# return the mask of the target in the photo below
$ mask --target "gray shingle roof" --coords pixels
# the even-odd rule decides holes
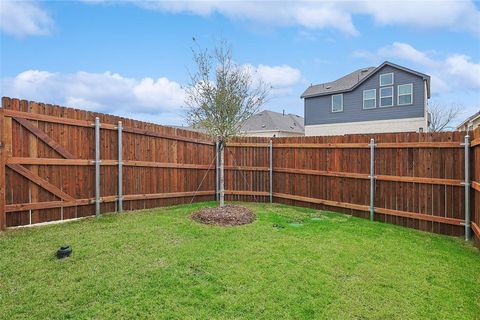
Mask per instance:
[[[252,116],[247,120],[245,122],[242,128],[243,131],[261,131],[272,130],[289,132],[300,133],[304,133],[304,118],[297,115],[289,114],[284,114],[267,110],[264,110]]]
[[[325,95],[338,92],[339,93],[352,90],[353,89],[362,82],[368,78],[386,65],[392,66],[392,67],[403,70],[410,73],[418,75],[427,81],[427,94],[430,99],[430,76],[387,61],[386,61],[377,67],[370,67],[359,69],[347,75],[332,82],[309,86],[301,96],[301,98],[306,98]]]
[[[471,121],[479,117],[480,117],[480,111],[477,112],[467,118],[461,123],[457,126],[457,130],[458,129],[470,121]]]
[[[311,86],[302,94],[302,98],[304,97],[315,96],[334,92],[343,91],[350,89],[357,84],[368,75],[372,73],[376,68],[374,67],[369,67],[365,68],[359,69],[335,81]]]

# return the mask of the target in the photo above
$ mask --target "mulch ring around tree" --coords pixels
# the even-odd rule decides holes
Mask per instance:
[[[239,205],[226,205],[223,207],[205,208],[193,213],[191,216],[192,219],[203,224],[223,226],[231,226],[249,224],[255,220],[255,214],[249,209],[243,206]]]

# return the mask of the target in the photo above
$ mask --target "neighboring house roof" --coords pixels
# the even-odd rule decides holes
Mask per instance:
[[[457,129],[459,129],[466,124],[471,121],[475,120],[475,119],[480,117],[480,111],[477,112],[463,121],[462,123],[457,126]]]
[[[320,96],[351,91],[373,75],[385,66],[388,65],[395,68],[417,75],[427,81],[427,95],[430,99],[430,76],[404,67],[387,61],[386,61],[377,67],[370,67],[359,69],[347,75],[332,82],[325,83],[309,86],[301,96],[301,98],[307,98]]]
[[[279,131],[296,133],[303,134],[304,132],[304,118],[297,115],[289,114],[284,114],[267,110],[264,110],[252,116],[246,120],[242,127],[242,131],[248,132],[255,131]]]

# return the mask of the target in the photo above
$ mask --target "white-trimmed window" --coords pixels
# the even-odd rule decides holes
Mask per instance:
[[[363,109],[371,109],[376,108],[376,89],[370,89],[368,90],[364,90],[363,93]]]
[[[379,91],[380,98],[379,96],[380,102],[380,107],[386,107],[393,106],[394,92],[394,87],[392,86],[388,87],[386,87],[380,88],[380,93]]]
[[[331,102],[332,112],[342,112],[343,110],[343,94],[339,94],[335,95],[332,95],[331,98]]]
[[[379,76],[380,78],[379,80],[380,86],[384,86],[393,85],[394,83],[394,73],[385,73],[387,74],[382,74]]]
[[[398,85],[397,90],[398,94],[397,103],[399,105],[408,105],[413,104],[413,84],[411,83],[409,84]]]

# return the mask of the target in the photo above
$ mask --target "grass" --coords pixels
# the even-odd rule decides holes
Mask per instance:
[[[189,213],[203,206],[214,206],[211,202],[121,214],[115,214],[58,225],[11,230],[0,235],[0,318],[74,319],[143,318],[170,319],[416,319],[480,319],[480,253],[473,245],[460,239],[431,234],[334,213],[280,205],[248,204],[257,214],[257,220],[251,225],[225,228],[202,225],[189,219]],[[73,245],[73,256],[59,261],[53,257],[55,250],[64,243]]]

